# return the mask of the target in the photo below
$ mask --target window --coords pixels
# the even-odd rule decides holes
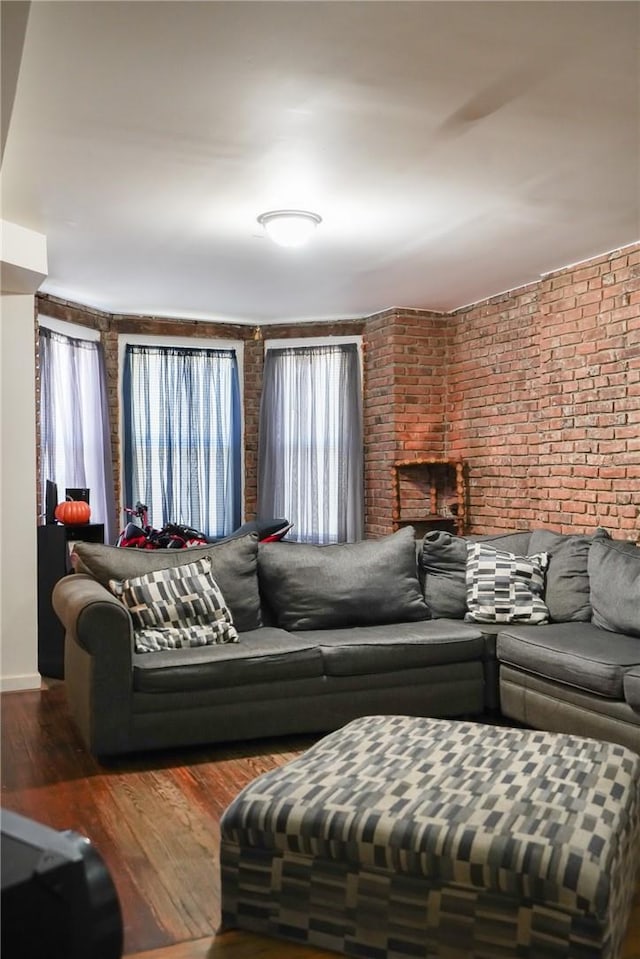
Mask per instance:
[[[172,522],[191,526],[210,536],[219,537],[231,532],[241,524],[241,416],[238,368],[235,350],[181,347],[128,343],[125,350],[123,377],[123,483],[126,506],[133,507],[138,500],[149,508],[149,520],[156,528]]]
[[[90,492],[91,522],[105,524],[105,541],[110,542],[116,536],[113,496],[113,479],[104,354],[99,341],[70,336],[45,327],[46,318],[41,318],[39,332],[40,378],[40,432],[41,442],[40,481],[42,500],[44,504],[46,479],[57,483],[59,500],[63,500],[65,488],[88,488]]]
[[[363,532],[363,467],[362,412],[360,361],[357,344],[351,342],[329,345],[276,348],[267,346],[260,416],[258,505],[260,518],[283,517],[295,524],[287,538],[314,543],[331,543],[361,539]]]

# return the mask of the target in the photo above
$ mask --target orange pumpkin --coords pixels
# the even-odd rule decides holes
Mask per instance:
[[[78,501],[68,500],[57,505],[55,512],[55,518],[64,525],[80,525],[88,523],[90,519],[91,513],[89,504],[83,501]]]

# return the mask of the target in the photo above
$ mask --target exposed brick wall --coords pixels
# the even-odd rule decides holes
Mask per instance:
[[[430,312],[413,310],[390,310],[367,319],[364,339],[366,379],[364,397],[365,477],[365,501],[366,531],[368,536],[380,536],[393,530],[393,462],[398,459],[416,459],[426,456],[442,456],[444,452],[446,393],[446,365],[449,335],[446,318]]]
[[[389,311],[370,318],[367,323],[363,347],[364,353],[363,416],[365,529],[368,536],[375,537],[388,532],[391,527],[392,515],[391,490],[390,485],[391,467],[396,451],[396,435],[395,412],[393,405],[394,349],[390,326],[396,319],[395,312]]]
[[[636,245],[543,277],[540,282],[460,311],[455,317],[449,376],[449,453],[462,456],[469,465],[470,519],[476,531],[543,525],[566,531],[591,530],[600,524],[629,538],[640,538],[640,246]]]
[[[462,458],[468,463],[469,517],[473,532],[543,525],[566,531],[591,529],[600,524],[631,538],[640,537],[640,244],[546,276],[533,284],[448,315],[416,310],[392,309],[362,320],[258,327],[131,316],[113,316],[45,296],[38,297],[41,312],[100,330],[106,356],[116,482],[115,501],[119,504],[118,334],[126,332],[233,339],[244,341],[245,517],[256,516],[258,426],[264,340],[363,334],[364,377],[365,518],[367,536],[380,536],[393,530],[393,461],[399,459],[430,457]]]
[[[264,350],[263,335],[260,327],[256,327],[251,338],[245,341],[244,348],[244,514],[248,519],[256,517],[257,507],[257,472],[260,398],[262,390],[262,382],[264,359]]]
[[[452,340],[449,365],[448,428],[447,454],[467,461],[469,494],[468,513],[473,528],[528,526],[534,519],[529,497],[529,472],[537,457],[537,390],[535,384],[539,359],[536,331],[538,323],[535,288],[527,287],[522,290],[492,299],[468,309],[451,318]]]
[[[35,300],[36,314],[41,313],[52,318],[81,325],[102,332],[108,330],[112,318],[111,314],[78,304],[69,302],[53,296],[37,294]]]

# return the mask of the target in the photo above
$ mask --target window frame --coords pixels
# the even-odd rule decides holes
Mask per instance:
[[[264,340],[264,355],[270,349],[292,349],[310,347],[319,347],[349,344],[353,344],[357,346],[360,365],[362,395],[364,399],[363,378],[364,369],[363,354],[363,336],[358,334],[347,335],[318,337],[295,337]]]
[[[241,521],[245,520],[245,412],[244,389],[244,341],[218,338],[174,336],[149,334],[120,333],[118,337],[118,409],[119,413],[118,434],[119,462],[118,466],[120,499],[118,515],[122,521],[125,507],[131,505],[124,502],[124,435],[123,422],[124,401],[123,392],[124,362],[127,345],[133,345],[171,347],[186,349],[233,350],[236,356],[240,389],[240,444],[241,448],[240,485]]]
[[[263,355],[266,359],[267,350],[292,349],[300,349],[320,347],[328,347],[344,345],[356,345],[359,364],[360,378],[361,404],[364,418],[364,401],[365,397],[364,380],[364,367],[363,336],[359,334],[339,335],[278,338],[264,339]],[[363,443],[362,458],[363,480],[364,478],[364,420],[362,426],[362,437]],[[364,490],[363,492],[363,509],[364,507]]]
[[[62,336],[87,342],[101,344],[101,331],[92,327],[52,317],[43,312],[38,311],[36,318],[36,340],[39,341],[39,331],[43,328]],[[104,495],[105,515],[101,518],[104,525],[106,538],[116,537],[118,529],[118,517],[112,513],[115,505],[114,496],[114,489],[105,488]],[[38,426],[36,440],[39,449],[37,460],[38,465],[36,478],[38,494],[38,502],[42,496],[39,512],[40,516],[45,517],[45,507],[43,487],[45,478],[43,468],[40,458],[40,453],[42,441],[42,411],[39,405],[38,412]],[[104,439],[109,448],[111,443],[111,429]],[[112,473],[111,484],[115,479],[115,471],[111,462],[110,467]],[[62,497],[64,493],[63,489],[58,488],[58,499]],[[105,351],[102,346],[103,360]]]

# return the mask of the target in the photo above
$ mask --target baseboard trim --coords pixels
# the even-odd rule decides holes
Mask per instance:
[[[9,676],[0,676],[0,692],[5,692],[25,690],[38,689],[41,687],[42,678],[39,673]]]

